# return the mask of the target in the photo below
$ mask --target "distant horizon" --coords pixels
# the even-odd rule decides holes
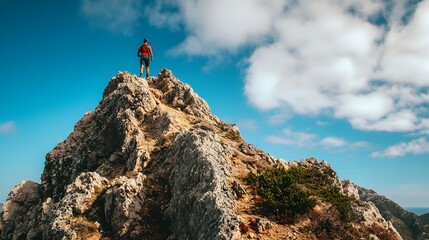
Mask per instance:
[[[429,208],[425,207],[405,207],[407,208],[403,208],[405,209],[409,212],[411,212],[419,216],[426,214],[429,214]]]

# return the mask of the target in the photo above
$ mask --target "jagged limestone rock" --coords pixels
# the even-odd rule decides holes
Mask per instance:
[[[206,101],[199,97],[188,84],[183,84],[173,75],[171,71],[166,69],[162,69],[157,79],[153,78],[149,78],[149,84],[154,86],[161,91],[160,100],[165,104],[189,114],[196,116],[200,118],[211,120],[218,120],[210,113],[210,109]]]
[[[358,200],[360,199],[359,195],[358,190],[353,183],[352,184],[350,180],[345,180],[341,182],[342,184],[343,193],[348,196]]]
[[[272,224],[271,221],[270,221],[266,219],[258,219],[257,222],[257,228],[259,233],[265,232],[265,231],[270,229],[272,228]]]
[[[98,174],[94,172],[86,172],[79,175],[72,184],[68,185],[63,198],[51,208],[45,221],[47,226],[43,231],[43,239],[70,239],[77,238],[78,234],[76,226],[85,212],[92,206],[92,204],[97,198],[109,185],[109,181]]]
[[[31,181],[22,181],[12,190],[3,206],[3,212],[1,213],[0,230],[2,239],[23,239],[27,238],[27,235],[36,223],[34,217],[36,211],[37,211],[36,207],[40,200],[39,192],[39,184]]]
[[[156,100],[152,95],[146,81],[140,81],[129,73],[120,73],[110,81],[104,92],[102,101],[93,112],[87,114],[76,124],[74,132],[62,143],[56,146],[46,157],[45,167],[42,177],[43,193],[48,197],[53,197],[56,201],[63,196],[65,186],[71,183],[81,172],[96,171],[102,175],[109,178],[121,175],[130,170],[139,170],[146,160],[147,154],[141,147],[145,142],[145,137],[140,127],[139,118],[152,110],[156,107]]]
[[[388,230],[392,234],[393,238],[399,240],[403,238],[400,235],[390,222],[386,221],[382,216],[379,211],[376,207],[372,202],[362,202],[357,204],[353,204],[351,207],[352,217],[365,226],[370,227],[377,225],[383,229]]]
[[[241,184],[237,181],[233,181],[232,186],[233,191],[237,198],[240,198],[247,194],[245,190]]]
[[[243,153],[247,155],[252,156],[256,155],[256,153],[257,153],[255,149],[252,145],[245,143],[244,143],[240,145],[240,149]]]
[[[47,155],[41,183],[23,182],[12,191],[3,207],[5,212],[0,213],[0,239],[152,239],[238,239],[247,237],[273,239],[291,238],[298,239],[313,239],[319,237],[296,225],[283,225],[265,216],[258,216],[254,208],[258,199],[241,179],[247,173],[257,171],[260,167],[281,166],[287,169],[295,167],[315,167],[320,170],[332,167],[325,161],[319,162],[314,158],[301,161],[284,162],[243,141],[236,125],[224,123],[211,113],[208,104],[194,92],[190,86],[180,82],[168,69],[163,69],[157,78],[142,79],[126,72],[120,72],[109,81],[99,105],[91,112],[85,114],[65,141],[60,143]],[[349,228],[346,233],[352,234],[354,229],[370,229],[395,230],[376,211],[373,206],[364,202],[355,206],[355,219],[350,223],[345,223]],[[251,216],[254,229],[247,233],[239,225]],[[328,211],[329,217],[334,218],[327,204],[323,203],[314,210],[315,215]],[[339,179],[331,170],[334,185],[344,192],[348,192],[347,187],[343,188]],[[369,237],[382,239],[377,232]],[[389,239],[399,239],[395,235]],[[318,218],[314,224],[320,224]]]
[[[396,229],[401,235],[404,240],[420,240],[429,239],[429,225],[423,221],[420,217],[413,213],[407,211],[397,204],[384,196],[378,194],[374,191],[359,186],[355,184],[353,184],[358,190],[361,199],[365,201],[369,201],[375,204],[375,205],[379,210],[382,215],[387,221],[391,222]]]
[[[111,184],[114,186],[107,190],[103,197],[104,205],[104,212],[105,220],[111,227],[113,232],[119,233],[117,235],[123,238],[130,232],[139,228],[139,224],[138,223],[141,219],[140,213],[142,212],[144,198],[141,196],[144,185],[144,174],[139,173],[135,178],[129,178],[122,176]]]
[[[172,159],[173,168],[169,179],[172,195],[171,201],[166,213],[171,222],[177,239],[233,239],[239,236],[239,232],[238,228],[239,222],[236,214],[231,208],[236,204],[233,196],[231,187],[228,185],[227,180],[230,176],[231,168],[226,160],[225,150],[220,143],[220,141],[213,133],[205,131],[197,131],[182,134],[177,137],[171,146],[167,154],[167,158]]]

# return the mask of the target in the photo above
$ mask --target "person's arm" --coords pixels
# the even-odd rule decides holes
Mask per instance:
[[[141,57],[141,47],[139,47],[137,52],[137,56],[140,57]]]
[[[153,62],[154,58],[152,47],[149,48],[150,50],[151,59]]]

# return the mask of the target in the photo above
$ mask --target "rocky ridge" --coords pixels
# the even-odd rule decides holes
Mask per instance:
[[[336,175],[331,177],[344,194],[357,199],[352,207],[352,218],[346,223],[340,221],[338,215],[330,203],[320,201],[310,215],[301,216],[295,223],[283,223],[254,211],[256,203],[260,199],[255,191],[241,181],[243,176],[262,167],[277,166],[286,168],[301,167],[332,168],[327,162],[312,158],[298,162],[277,159],[245,142],[235,125],[225,123],[211,114],[208,104],[194,92],[190,86],[182,83],[169,70],[163,69],[157,78],[142,79],[125,72],[120,72],[108,82],[101,101],[94,111],[85,114],[68,137],[47,154],[41,184],[29,181],[22,182],[13,189],[3,207],[5,211],[0,214],[0,239],[211,239],[325,239],[339,236],[349,239],[401,239],[393,225],[382,217],[376,206],[371,202],[361,201],[356,187],[351,182],[341,182]],[[242,228],[251,225],[249,229]]]
[[[366,201],[371,202],[377,207],[384,218],[392,223],[395,228],[396,228],[403,238],[405,240],[420,240],[429,239],[429,222],[422,216],[418,216],[415,214],[407,211],[394,202],[387,198],[378,194],[374,191],[355,185],[356,189],[357,189],[362,200]]]

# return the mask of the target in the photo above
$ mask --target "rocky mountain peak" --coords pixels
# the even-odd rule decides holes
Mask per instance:
[[[122,175],[128,172],[140,172],[148,162],[152,151],[159,141],[171,138],[172,134],[188,130],[191,126],[190,121],[205,121],[209,126],[220,122],[211,113],[207,103],[196,94],[190,87],[176,79],[169,70],[163,69],[157,78],[151,78],[147,80],[136,77],[126,72],[119,72],[117,76],[111,79],[103,94],[103,99],[94,111],[86,114],[76,125],[74,131],[64,142],[59,144],[46,157],[45,169],[42,178],[43,193],[47,197],[52,197],[56,200],[63,196],[65,187],[73,181],[81,172],[94,171],[106,177],[111,178]]]
[[[394,227],[381,216],[374,204],[361,201],[353,184],[349,182],[341,182],[327,161],[319,162],[316,158],[288,162],[278,159],[243,141],[236,125],[224,123],[211,113],[208,104],[194,92],[190,86],[181,82],[168,69],[163,69],[156,78],[143,79],[126,72],[120,72],[110,80],[103,93],[102,99],[94,111],[85,114],[68,137],[47,154],[40,184],[28,180],[18,184],[9,195],[0,215],[0,239],[212,239],[332,239],[340,236],[350,239],[401,239]],[[333,187],[353,199],[350,222],[341,222],[333,204],[323,199],[316,199],[317,204],[312,211],[290,222],[263,213],[259,208],[263,202],[257,191],[243,181],[243,177],[260,169],[273,167],[288,169],[301,168],[327,174]]]

